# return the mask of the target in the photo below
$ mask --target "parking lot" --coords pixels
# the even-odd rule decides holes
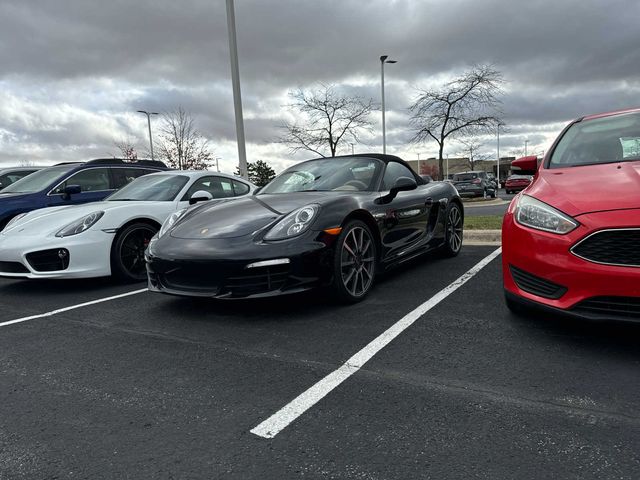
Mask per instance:
[[[540,315],[528,318],[514,317],[503,304],[499,256],[491,259],[497,247],[466,247],[457,259],[421,259],[385,275],[365,301],[348,307],[329,302],[323,291],[259,301],[214,301],[173,298],[143,291],[145,284],[119,285],[109,280],[42,282],[0,280],[2,307],[0,334],[0,478],[360,478],[365,479],[462,478],[637,478],[640,474],[640,328],[634,325],[580,324]],[[368,362],[353,367],[343,381],[319,394],[270,438],[256,434],[256,427],[336,371],[356,353],[370,350],[370,343],[421,305],[427,311],[386,345],[379,346]],[[463,284],[454,282],[484,259],[489,261]]]

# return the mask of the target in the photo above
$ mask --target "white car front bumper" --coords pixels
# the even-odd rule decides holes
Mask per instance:
[[[47,279],[64,278],[87,278],[111,275],[110,260],[110,252],[114,234],[105,232],[101,230],[89,230],[77,235],[61,238],[50,235],[44,237],[38,236],[32,236],[8,235],[0,233],[0,276],[15,278]],[[59,249],[67,249],[69,257],[69,263],[67,268],[63,270],[45,271],[38,271],[29,261],[27,256],[31,253]],[[19,273],[14,270],[24,270]]]

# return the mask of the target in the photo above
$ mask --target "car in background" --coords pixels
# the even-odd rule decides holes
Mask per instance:
[[[0,190],[5,188],[19,180],[45,167],[12,167],[0,169]]]
[[[20,214],[41,208],[99,201],[138,177],[167,169],[165,164],[158,161],[142,160],[130,162],[119,159],[98,159],[85,162],[65,163],[42,169],[23,178],[3,189],[0,193],[0,232],[11,219]]]
[[[171,215],[149,245],[146,257],[150,291],[175,295],[226,298],[263,297],[298,292],[321,286],[330,286],[335,296],[346,302],[355,302],[363,299],[371,289],[377,273],[425,253],[438,251],[447,256],[456,256],[461,249],[464,217],[463,206],[455,187],[443,182],[426,183],[402,159],[391,155],[363,154],[339,157],[314,159],[290,167],[253,195],[230,202],[204,203]]]
[[[496,186],[490,181],[486,172],[482,171],[471,171],[454,174],[452,180],[461,197],[485,197],[489,196],[495,199],[496,195]]]
[[[424,183],[429,183],[434,181],[432,177],[430,175],[426,174],[421,174],[420,177],[426,182]]]
[[[138,281],[146,279],[144,251],[164,221],[173,213],[199,201],[234,198],[251,194],[256,187],[246,180],[221,173],[205,171],[166,171],[139,177],[111,195],[104,201],[81,205],[45,208],[18,215],[0,233],[0,276],[19,278],[85,278],[113,275],[123,280]]]
[[[498,182],[494,174],[489,172],[487,172],[487,177],[489,181],[496,192],[499,187],[498,186]]]
[[[530,185],[534,177],[530,175],[512,175],[507,178],[505,185],[505,189],[507,194],[515,193],[523,190]]]
[[[534,308],[546,310],[550,315],[564,314],[584,319],[623,320],[640,321],[640,144],[640,108],[583,117],[571,122],[558,137],[539,166],[535,157],[525,157],[512,162],[525,171],[538,170],[530,186],[512,200],[504,217],[502,232],[502,271],[507,306],[515,312]]]

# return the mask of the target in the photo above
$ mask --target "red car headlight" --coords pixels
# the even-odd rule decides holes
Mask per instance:
[[[527,195],[521,195],[516,206],[514,217],[519,224],[532,228],[562,235],[569,233],[578,227],[579,223],[572,218],[547,204]]]

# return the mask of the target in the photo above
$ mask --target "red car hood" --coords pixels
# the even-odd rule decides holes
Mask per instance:
[[[524,192],[572,216],[599,211],[630,209],[640,209],[640,162],[635,161],[557,169],[539,169],[537,175],[532,183]]]

